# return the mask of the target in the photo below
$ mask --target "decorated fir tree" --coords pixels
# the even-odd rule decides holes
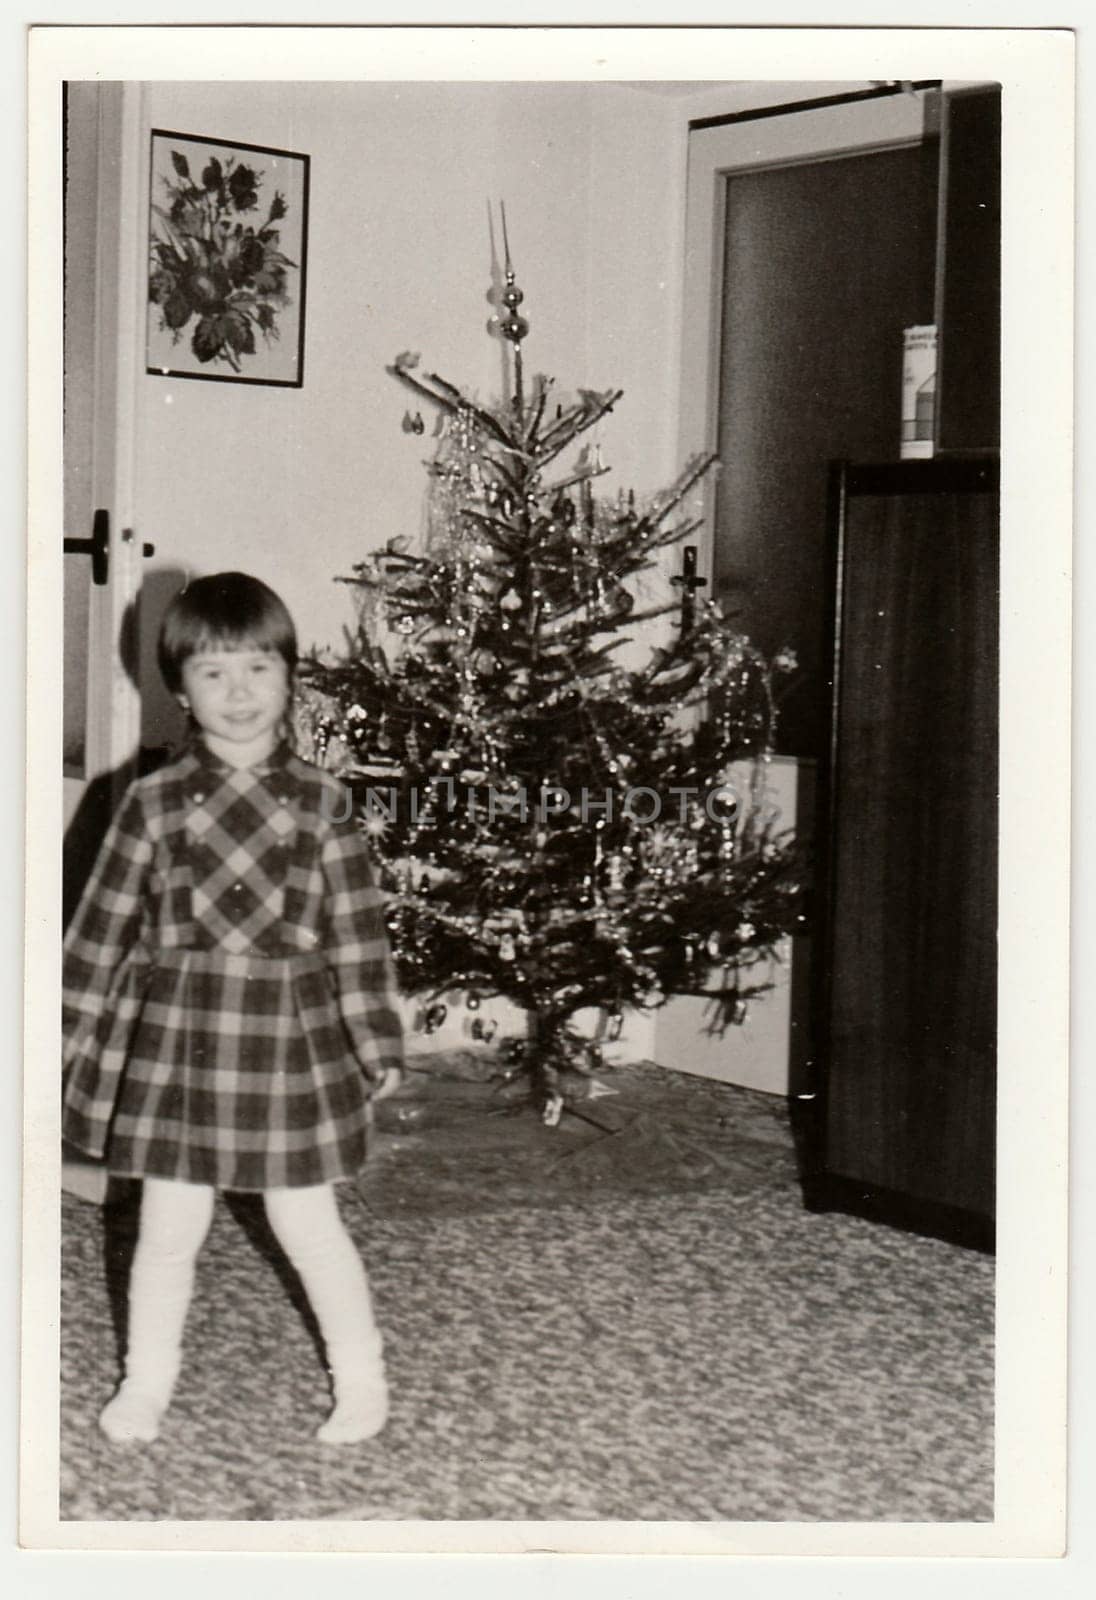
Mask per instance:
[[[765,989],[782,940],[801,919],[798,850],[765,803],[764,774],[774,732],[773,670],[711,600],[697,601],[687,580],[680,601],[638,606],[628,582],[655,566],[654,556],[695,532],[686,501],[713,460],[697,459],[671,488],[642,505],[631,494],[595,495],[601,457],[581,439],[622,397],[616,390],[555,403],[550,379],[523,381],[521,293],[508,260],[498,328],[512,348],[510,394],[501,406],[484,407],[405,353],[389,370],[440,416],[438,453],[431,464],[429,536],[421,554],[397,537],[361,562],[348,579],[360,594],[358,635],[342,658],[316,658],[305,670],[306,705],[315,752],[347,777],[391,895],[389,924],[401,983],[436,1021],[445,995],[464,994],[477,1038],[491,1038],[490,1000],[502,996],[527,1014],[526,1035],[498,1041],[502,1072],[527,1072],[549,1120],[557,1118],[572,1072],[588,1073],[601,1060],[599,1046],[573,1024],[577,1012],[598,1007],[613,1038],[626,1007],[656,1008],[674,993],[709,993],[720,1026],[744,1020],[748,1000]],[[671,643],[649,650],[642,666],[626,670],[618,646],[667,611],[676,613]]]

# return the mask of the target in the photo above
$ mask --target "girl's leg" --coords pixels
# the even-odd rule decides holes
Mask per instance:
[[[317,1434],[326,1443],[354,1443],[380,1433],[387,1418],[388,1401],[382,1354],[382,1340],[374,1318],[367,1275],[357,1250],[341,1221],[331,1185],[267,1190],[266,1209],[273,1231],[303,1283],[323,1337],[333,1377],[335,1404],[332,1414]]]
[[[160,1421],[167,1408],[180,1366],[182,1335],[193,1286],[195,1263],[213,1214],[214,1190],[210,1187],[148,1177],[143,1183],[138,1240],[131,1272],[128,1299],[128,1334],[124,1381],[100,1417],[100,1428],[115,1442],[149,1441],[157,1437]]]

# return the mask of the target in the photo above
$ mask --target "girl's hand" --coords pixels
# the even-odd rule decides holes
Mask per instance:
[[[402,1086],[404,1079],[403,1067],[391,1066],[386,1069],[382,1078],[378,1080],[372,1094],[372,1100],[379,1100],[391,1096]]]

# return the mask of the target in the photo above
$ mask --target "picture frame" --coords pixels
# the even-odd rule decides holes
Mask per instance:
[[[151,375],[299,388],[303,385],[309,156],[299,152],[155,128],[150,133],[146,371]]]

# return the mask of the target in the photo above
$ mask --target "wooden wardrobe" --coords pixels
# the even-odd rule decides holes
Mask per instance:
[[[830,646],[832,689],[828,750],[821,775],[812,1084],[802,1103],[807,1111],[804,1187],[808,1207],[851,1211],[987,1249],[993,1245],[996,1107],[998,608],[998,466],[989,456],[864,465],[836,464],[831,479]]]

